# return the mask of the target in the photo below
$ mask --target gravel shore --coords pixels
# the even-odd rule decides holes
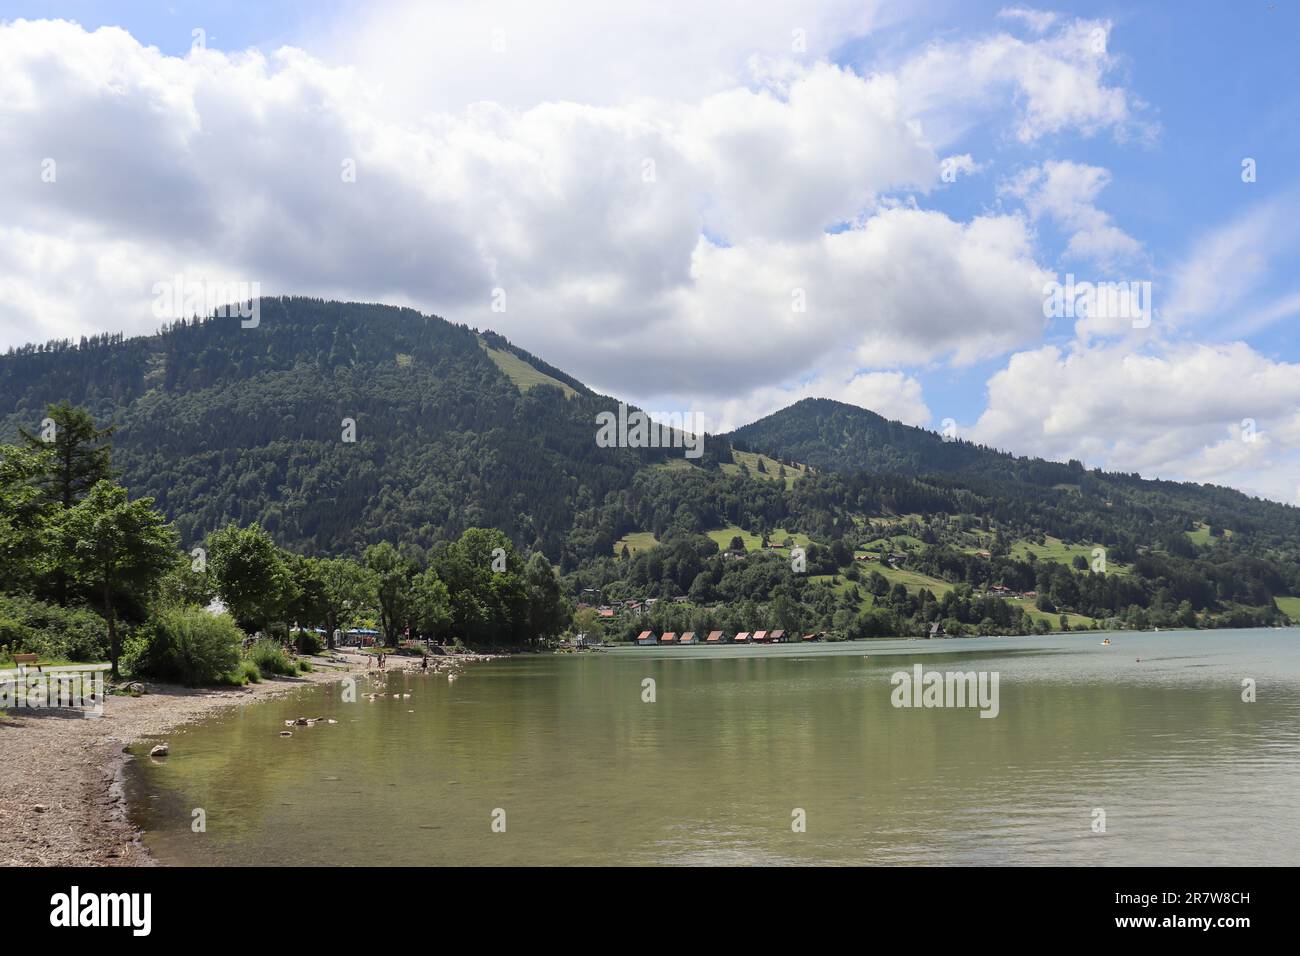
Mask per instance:
[[[147,693],[139,697],[108,695],[103,716],[95,720],[51,711],[37,714],[9,713],[0,719],[0,866],[136,866],[154,863],[127,817],[122,784],[127,747],[228,707],[239,706],[311,684],[337,681],[351,674],[359,676],[372,667],[373,657],[351,654],[327,661],[311,657],[315,670],[295,678],[272,678],[243,688],[197,689],[145,682]],[[389,657],[387,670],[420,667],[418,658]]]

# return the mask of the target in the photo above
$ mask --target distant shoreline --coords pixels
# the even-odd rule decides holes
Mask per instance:
[[[963,642],[1004,638],[1039,639],[1043,638],[1124,635],[1141,635],[1187,633],[1209,633],[1233,631],[1294,630],[1300,628],[1300,624],[1228,628],[1155,628],[1114,630],[1110,629],[1089,629],[1022,634],[968,635],[946,635],[939,637],[888,635],[854,638],[839,641],[825,640],[814,642],[793,641],[785,642],[733,642],[708,644],[699,642],[688,644],[669,642],[642,645],[635,642],[608,642],[598,647],[604,650],[661,650],[669,648],[705,649],[732,648],[766,649],[780,647],[826,648],[852,644],[882,641]]]

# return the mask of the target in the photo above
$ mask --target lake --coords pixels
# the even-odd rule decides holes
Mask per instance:
[[[804,646],[621,649],[591,654],[529,655],[468,665],[460,678],[391,673],[379,686],[359,678],[356,702],[345,702],[342,685],[316,686],[229,713],[170,735],[171,756],[160,763],[142,757],[129,766],[128,799],[149,848],[163,863],[312,865],[769,864],[1294,864],[1300,857],[1300,629],[1148,633],[1089,634],[926,641],[885,640]],[[895,707],[895,672],[997,673],[997,717],[971,707]],[[280,738],[286,720],[300,716],[335,718]],[[193,809],[204,810],[207,832],[192,832]],[[1243,702],[1243,679],[1254,680],[1256,701]],[[371,691],[411,695],[366,700]]]

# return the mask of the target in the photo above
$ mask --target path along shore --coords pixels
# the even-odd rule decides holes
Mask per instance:
[[[0,866],[140,866],[154,863],[127,816],[123,786],[127,747],[161,736],[180,726],[228,708],[247,704],[312,684],[335,682],[350,675],[359,678],[375,668],[373,655],[339,654],[333,659],[309,657],[314,670],[294,678],[271,678],[240,688],[196,689],[143,681],[147,693],[140,697],[108,695],[102,717],[95,719],[49,711],[33,715],[12,711],[0,718]],[[420,658],[389,655],[386,670],[420,669]],[[430,658],[430,666],[487,659],[485,654]]]

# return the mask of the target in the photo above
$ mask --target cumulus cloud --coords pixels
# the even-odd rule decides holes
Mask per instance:
[[[1300,365],[1270,360],[1241,342],[1219,345],[1181,345],[1144,354],[1113,346],[1065,351],[1053,345],[1016,354],[988,381],[989,404],[971,432],[975,440],[1059,460],[1075,457],[1091,465],[1148,476],[1208,481],[1240,487],[1281,500],[1294,500],[1296,466],[1300,461]]]
[[[1020,198],[1035,220],[1046,216],[1070,235],[1064,254],[1066,259],[1086,260],[1109,272],[1140,259],[1142,254],[1141,244],[1115,225],[1109,214],[1096,207],[1095,200],[1110,181],[1110,174],[1104,168],[1067,161],[1050,161],[1023,170],[1003,185],[1002,193]]]
[[[1110,84],[1108,78],[1119,69],[1118,61],[1106,51],[1112,23],[1107,20],[1073,19],[1041,37],[1029,41],[1004,33],[979,39],[938,43],[908,60],[898,72],[905,100],[918,104],[930,135],[941,145],[978,121],[981,110],[1000,106],[1008,95],[1016,97],[1020,112],[1014,135],[1025,144],[1071,129],[1088,137],[1107,130],[1119,139],[1153,136],[1156,126],[1145,117],[1145,105],[1120,86]]]
[[[920,384],[906,368],[937,363],[965,365],[1036,345],[1043,333],[1042,287],[1054,275],[1036,261],[1033,219],[1056,216],[1076,232],[1080,256],[1121,249],[1125,239],[1093,202],[1106,178],[1096,167],[1044,163],[1023,194],[1027,212],[957,218],[919,204],[942,185],[943,156],[967,174],[983,167],[968,153],[942,149],[955,129],[993,113],[1025,142],[1064,130],[1125,135],[1139,125],[1140,105],[1111,81],[1105,22],[1018,17],[1040,35],[1028,41],[1004,34],[929,47],[890,70],[858,71],[824,62],[825,51],[874,27],[879,13],[857,3],[695,9],[659,3],[624,16],[594,4],[582,26],[525,4],[444,6],[439,31],[426,29],[422,4],[381,5],[387,20],[363,10],[316,55],[293,48],[164,56],[116,28],[88,32],[69,22],[0,24],[0,151],[12,159],[0,173],[1,344],[108,329],[151,331],[153,284],[173,278],[260,281],[263,291],[388,301],[502,332],[600,389],[655,407],[701,407],[730,428],[807,395],[839,398],[915,424],[931,419]],[[645,42],[588,44],[615,22]],[[993,435],[1005,406],[996,404],[985,425]]]
[[[778,87],[730,89],[693,102],[601,107],[559,101],[517,110],[489,102],[401,123],[376,118],[377,92],[353,71],[330,68],[298,49],[230,54],[201,49],[170,58],[113,28],[87,33],[73,23],[19,22],[0,27],[0,149],[17,158],[0,180],[0,199],[15,221],[0,257],[16,262],[20,248],[46,249],[40,262],[19,262],[10,280],[11,341],[78,330],[87,301],[136,332],[152,327],[152,284],[173,277],[260,281],[263,290],[357,297],[410,304],[504,332],[599,386],[649,397],[637,374],[651,364],[663,369],[654,387],[718,395],[753,373],[765,381],[798,381],[833,360],[876,369],[944,359],[967,363],[1031,341],[1042,331],[1038,289],[1044,279],[1020,216],[983,216],[964,222],[880,197],[896,187],[928,188],[938,181],[940,161],[904,108],[894,79],[817,64],[791,72]],[[505,312],[492,312],[493,290],[505,290]],[[43,160],[54,161],[54,181],[42,181]]]
[[[789,59],[807,65],[827,57],[840,43],[869,34],[891,16],[874,0],[659,0],[610,3],[599,0],[568,0],[561,6],[525,0],[353,0],[339,18],[310,43],[327,61],[354,67],[383,86],[388,110],[405,115],[458,110],[468,103],[488,101],[514,108],[528,108],[542,102],[566,100],[610,107],[645,98],[676,101],[696,99],[733,88],[754,60]]]

